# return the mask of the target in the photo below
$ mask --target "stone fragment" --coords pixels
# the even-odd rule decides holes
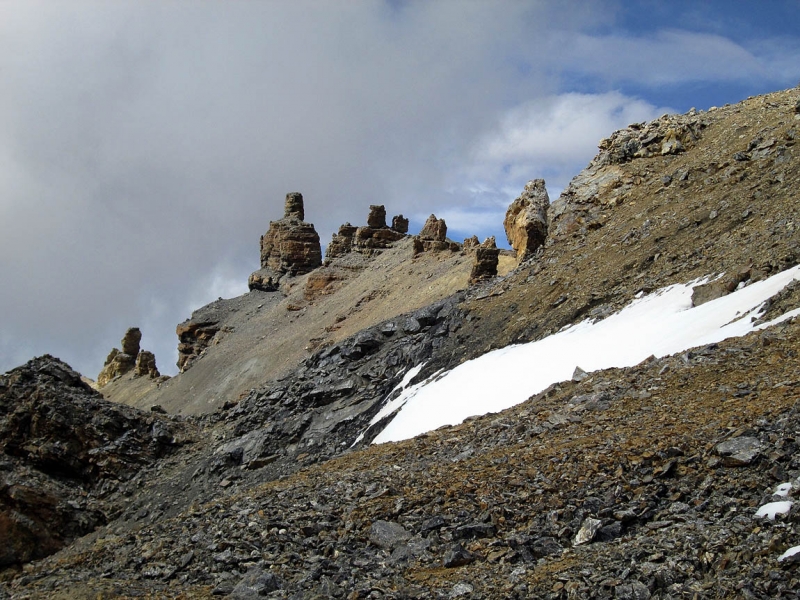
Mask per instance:
[[[249,569],[241,580],[234,587],[228,597],[235,600],[247,600],[261,598],[272,592],[276,591],[282,588],[282,581],[273,573],[266,571],[261,566],[254,566]]]
[[[651,596],[649,589],[646,585],[638,581],[631,582],[633,583],[622,584],[615,587],[615,593],[614,597],[620,600],[649,600]]]
[[[576,366],[573,372],[572,379],[573,382],[577,383],[584,380],[589,376],[588,373],[583,370],[580,366]]]
[[[466,565],[474,562],[475,558],[474,554],[459,544],[456,544],[445,553],[442,563],[445,568],[453,568]]]
[[[371,543],[383,549],[390,550],[406,542],[412,537],[410,532],[398,523],[382,520],[378,520],[371,525],[369,533],[369,539]]]
[[[760,453],[761,443],[757,438],[742,436],[722,442],[715,447],[716,453],[723,457],[723,463],[725,466],[734,467],[749,465]]]
[[[490,537],[494,536],[496,534],[496,530],[495,526],[489,523],[472,523],[458,526],[453,532],[453,539],[470,539]]]
[[[589,543],[593,541],[596,535],[602,526],[602,521],[600,520],[589,517],[584,520],[580,528],[573,541],[573,546],[577,546]]]
[[[544,244],[547,237],[548,227],[548,208],[550,203],[544,179],[536,179],[527,183],[521,195],[513,201],[507,210],[504,221],[504,228],[509,242],[516,252],[518,260],[524,260]]]

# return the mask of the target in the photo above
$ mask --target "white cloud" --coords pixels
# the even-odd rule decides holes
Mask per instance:
[[[476,216],[500,215],[494,233],[498,240],[502,239],[502,217],[508,205],[522,190],[526,182],[535,178],[545,178],[552,202],[571,179],[597,154],[597,143],[615,130],[636,122],[651,120],[671,110],[616,92],[599,94],[568,93],[533,99],[500,114],[492,128],[478,137],[472,145],[466,162],[451,175],[450,195],[461,200],[459,207],[448,207],[442,214],[450,214],[455,229],[469,232],[468,221]]]

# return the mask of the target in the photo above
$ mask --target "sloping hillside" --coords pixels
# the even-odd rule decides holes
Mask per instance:
[[[143,406],[160,403],[174,411],[204,411],[210,400],[221,410],[186,422],[199,430],[179,448],[125,480],[103,482],[103,496],[127,505],[117,518],[48,558],[5,572],[0,592],[21,598],[144,597],[429,598],[554,598],[797,597],[796,559],[780,557],[800,542],[792,500],[800,478],[797,460],[798,317],[761,331],[624,368],[577,374],[516,406],[398,443],[369,445],[393,415],[380,419],[380,410],[405,387],[510,343],[540,340],[583,319],[607,319],[638,296],[668,285],[721,274],[721,278],[694,286],[694,305],[706,304],[799,264],[800,158],[794,139],[800,128],[800,90],[792,89],[709,111],[667,117],[618,132],[600,144],[600,153],[550,207],[547,243],[503,277],[468,287],[466,256],[422,253],[411,261],[402,244],[385,251],[334,293],[307,301],[297,285],[283,296],[258,292],[203,308],[192,318],[230,325],[183,374],[138,400]],[[772,320],[800,307],[797,283],[783,287],[761,309],[761,320]],[[270,331],[288,325],[290,333],[275,332],[284,361],[266,358]],[[252,376],[237,347],[251,360],[261,352],[260,376]],[[324,339],[302,338],[321,327]],[[762,505],[775,519],[756,515]],[[357,303],[378,288],[386,291]]]
[[[194,312],[189,322],[211,322],[217,330],[211,344],[191,368],[165,382],[157,384],[131,375],[119,379],[102,389],[104,396],[112,400],[147,409],[156,403],[170,412],[182,414],[200,414],[214,411],[226,402],[235,401],[255,387],[287,374],[315,349],[335,344],[384,320],[424,307],[467,287],[474,257],[464,252],[426,252],[413,256],[411,239],[407,238],[371,258],[355,253],[333,260],[325,270],[335,275],[329,290],[309,298],[309,278],[316,276],[318,272],[293,278],[282,291],[266,292],[255,290],[234,299],[221,299]],[[515,263],[512,257],[502,257],[500,272],[507,272]]]

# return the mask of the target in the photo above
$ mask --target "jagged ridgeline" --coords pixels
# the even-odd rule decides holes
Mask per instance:
[[[626,598],[797,597],[800,534],[793,502],[800,484],[798,322],[800,286],[792,276],[800,258],[800,158],[795,141],[800,127],[800,89],[790,89],[727,106],[633,124],[600,142],[598,154],[551,204],[543,180],[531,180],[509,207],[503,224],[514,252],[497,249],[494,239],[450,241],[444,221],[432,215],[415,236],[401,214],[388,221],[385,206],[369,206],[366,226],[341,225],[324,255],[312,224],[314,200],[288,193],[283,218],[272,222],[260,243],[260,268],[250,277],[250,293],[204,306],[178,327],[181,373],[165,379],[139,347],[141,334],[131,329],[105,364],[101,396],[58,359],[42,356],[0,378],[2,443],[0,536],[5,549],[0,593],[26,597],[102,597],[449,598]],[[664,297],[685,288],[680,312],[707,316],[768,289],[731,338],[647,359],[626,368],[581,369],[500,413],[508,380],[539,377],[546,364],[526,363],[516,373],[480,367],[486,357],[502,358],[518,348],[619,319],[621,309]],[[370,444],[414,398],[459,369],[490,381],[480,416],[397,443]],[[624,338],[616,331],[602,339],[597,353],[615,354]],[[472,390],[462,388],[451,401],[474,402]]]

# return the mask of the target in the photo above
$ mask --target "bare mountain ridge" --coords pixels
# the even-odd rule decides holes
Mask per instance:
[[[799,162],[794,136],[800,127],[800,91],[792,89],[706,112],[692,112],[630,127],[601,142],[600,153],[549,208],[546,243],[504,276],[467,288],[468,264],[454,293],[386,315],[377,310],[366,329],[334,330],[323,346],[299,354],[300,364],[255,383],[212,415],[173,422],[192,425],[183,446],[126,480],[103,482],[103,501],[126,509],[104,526],[51,557],[6,574],[4,589],[18,597],[180,596],[421,598],[426,597],[551,598],[797,597],[798,585],[793,561],[778,561],[781,552],[800,542],[795,512],[771,521],[753,517],[778,484],[800,478],[797,456],[797,319],[738,339],[556,385],[519,406],[403,442],[347,451],[408,369],[426,362],[415,381],[508,343],[540,339],[582,318],[601,319],[627,304],[637,293],[724,272],[718,283],[696,289],[697,303],[798,264]],[[233,330],[169,386],[195,373],[198,391],[204,369],[214,381],[211,358],[235,339]],[[777,294],[764,318],[774,317],[800,306],[796,284]],[[265,292],[240,297],[241,330],[252,316],[249,302]],[[457,255],[417,256],[447,270]],[[328,298],[334,299],[359,280],[356,276]],[[303,319],[284,306],[281,318]],[[388,259],[397,246],[370,260]],[[228,310],[215,303],[201,310]],[[384,306],[377,296],[365,305]]]

